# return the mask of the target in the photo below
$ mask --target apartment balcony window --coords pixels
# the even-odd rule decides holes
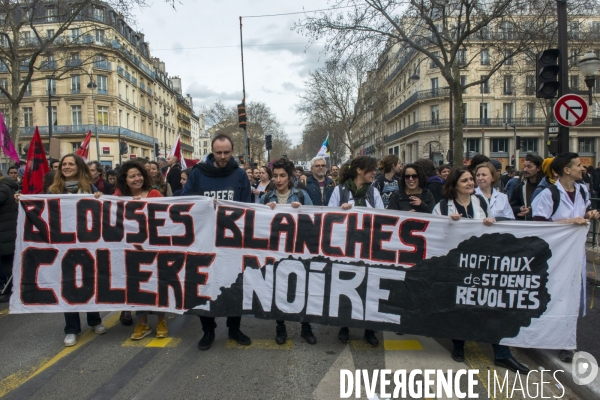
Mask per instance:
[[[512,51],[508,50],[504,52],[504,65],[513,65],[513,60]]]
[[[79,67],[82,65],[82,60],[78,58],[73,58],[66,60],[66,66],[70,68]]]
[[[506,95],[513,95],[514,93],[513,80],[513,76],[511,75],[505,75],[504,78],[503,94]]]
[[[98,94],[108,94],[108,80],[107,76],[101,75],[97,75],[96,78],[97,87],[98,91]]]
[[[577,75],[571,75],[570,78],[570,88],[574,90],[579,90],[579,76]]]
[[[93,10],[93,16],[95,20],[100,22],[104,22],[104,14],[105,12],[103,8],[98,7],[94,7]]]
[[[487,94],[489,94],[490,93],[489,78],[482,83],[480,85],[480,93]],[[487,77],[485,76],[481,76],[480,79],[484,79]]]
[[[471,152],[476,153],[480,153],[480,139],[468,138],[467,141],[467,151],[471,153]]]
[[[49,57],[41,63],[40,68],[40,69],[45,70],[53,70],[57,68],[57,63],[58,62],[54,61],[53,57]]]
[[[527,123],[533,124],[535,122],[536,112],[536,104],[534,103],[527,103],[525,113],[526,111],[526,119]]]
[[[525,153],[537,153],[538,151],[538,139],[536,138],[522,138],[521,141],[521,147],[520,151],[521,151]]]
[[[503,122],[506,124],[512,124],[513,120],[513,103],[504,103],[503,106]]]
[[[56,15],[56,10],[57,9],[52,7],[47,9],[47,22],[58,22],[58,19]]]
[[[46,79],[46,94],[52,94],[50,95],[56,94],[56,80],[54,79]]]
[[[78,105],[76,106],[71,106],[71,110],[72,122],[73,125],[82,125],[82,106]]]
[[[434,125],[438,125],[439,123],[439,114],[440,112],[439,105],[433,105],[430,107],[431,113],[431,124]]]
[[[466,51],[465,49],[459,49],[457,53],[457,64],[460,65],[466,65],[467,62]]]
[[[490,65],[490,53],[489,49],[485,48],[487,49],[482,49],[480,55],[480,61],[481,65]]]
[[[81,89],[80,76],[78,75],[74,76],[71,76],[71,93],[77,94],[80,93]]]
[[[578,147],[579,153],[593,153],[595,152],[595,148],[594,144],[595,138],[578,138]]]
[[[33,126],[33,108],[29,107],[24,107],[23,110],[23,126],[25,127],[29,127]]]
[[[528,95],[535,95],[535,76],[531,75],[527,75],[526,77],[525,94]]]
[[[105,41],[105,34],[104,30],[100,29],[96,29],[95,32],[95,39],[97,43],[104,43]]]

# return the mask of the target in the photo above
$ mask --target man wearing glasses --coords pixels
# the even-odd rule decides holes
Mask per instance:
[[[311,198],[313,205],[323,206],[328,204],[330,198],[334,188],[335,188],[335,184],[331,179],[326,177],[327,166],[325,158],[321,157],[315,157],[310,161],[312,176],[309,176],[306,181],[307,192]]]

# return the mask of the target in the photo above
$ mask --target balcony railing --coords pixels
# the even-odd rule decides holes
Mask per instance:
[[[386,116],[384,120],[389,120],[403,111],[419,100],[424,100],[434,98],[443,97],[447,97],[450,95],[450,91],[448,87],[440,88],[416,92],[388,114]]]
[[[190,130],[185,129],[183,128],[179,128],[178,132],[183,135],[190,136],[191,136],[191,134]]]
[[[67,59],[65,65],[68,67],[80,67],[82,64],[82,60],[80,59]]]
[[[121,137],[149,144],[154,143],[154,139],[150,136],[121,127],[97,125],[97,130],[99,135],[113,135],[118,136],[120,131]],[[94,134],[95,130],[94,125],[60,125],[56,126],[53,126],[53,134],[58,136],[65,135],[65,136],[77,134],[85,135],[90,129]],[[22,137],[32,136],[35,130],[35,126],[33,127],[21,127],[19,130]],[[39,126],[39,132],[41,136],[48,136],[48,126]]]
[[[117,70],[118,74],[124,76],[124,71],[122,67],[118,66],[117,65]]]
[[[71,94],[79,94],[81,92],[80,88],[71,88]]]
[[[194,147],[191,145],[186,144],[182,142],[180,142],[181,148],[182,150],[186,150],[192,152],[194,151]]]
[[[53,89],[47,89],[46,91],[46,95],[55,95],[56,93],[56,88],[51,88]]]
[[[153,95],[153,94],[152,90],[149,86],[147,92],[149,95]]]
[[[140,84],[140,88],[144,91],[146,91],[146,87],[144,83],[142,81]]]
[[[108,89],[97,89],[97,94],[102,95],[108,95]]]
[[[52,70],[57,68],[57,62],[55,61],[43,61],[40,66],[40,69],[43,70]]]
[[[185,114],[179,113],[178,112],[178,117],[189,123],[191,122],[191,121],[190,117],[186,116]]]
[[[133,77],[131,78],[131,82],[135,85],[137,85],[137,78]]]
[[[108,61],[101,60],[98,60],[94,61],[94,68],[106,70],[111,70],[111,63]]]

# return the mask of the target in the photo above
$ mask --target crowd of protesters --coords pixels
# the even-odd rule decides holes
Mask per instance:
[[[44,192],[50,194],[82,194],[126,196],[134,199],[211,194],[217,198],[225,198],[239,202],[264,204],[273,210],[281,205],[339,207],[345,210],[361,207],[434,214],[446,216],[455,222],[464,218],[480,220],[489,226],[501,220],[556,221],[585,225],[589,219],[598,219],[599,213],[590,207],[592,197],[600,197],[600,162],[597,169],[583,167],[577,153],[565,153],[545,160],[535,154],[526,154],[522,171],[508,165],[503,173],[501,162],[477,154],[468,166],[453,168],[448,165],[436,165],[427,158],[403,165],[397,155],[389,155],[378,161],[370,156],[359,156],[342,165],[329,165],[325,157],[315,157],[310,162],[310,171],[305,171],[286,158],[261,167],[238,165],[233,156],[233,142],[227,135],[219,134],[212,139],[212,152],[205,161],[183,171],[176,156],[151,161],[144,159],[126,162],[113,170],[107,169],[97,161],[84,162],[81,157],[71,154],[49,162],[50,172],[45,176]],[[15,242],[19,187],[22,176],[20,165],[8,167],[7,177],[0,179],[0,277],[5,282],[10,275]],[[508,347],[493,343],[496,365],[524,374],[529,368],[514,359]],[[74,345],[81,330],[79,313],[65,313],[65,347]],[[209,350],[215,338],[216,323],[214,318],[201,316],[200,320],[204,334],[198,344],[200,350]],[[249,345],[252,340],[241,331],[241,316],[227,317],[228,337],[243,345]],[[135,313],[137,321],[131,340],[139,340],[153,333],[146,311]],[[98,313],[87,313],[87,323],[98,335],[107,332]],[[167,337],[168,331],[164,313],[154,312],[158,320],[155,331],[157,338]],[[309,321],[301,322],[301,338],[314,345],[317,341]],[[285,321],[276,321],[275,339],[277,344],[284,344],[288,338]],[[464,361],[464,340],[454,339],[452,358],[458,362]],[[370,346],[379,346],[375,330],[366,329],[363,337]],[[348,343],[351,331],[343,326],[338,333],[339,342]],[[131,311],[122,311],[120,320],[123,325],[133,325]],[[564,361],[570,361],[573,352],[562,350],[558,356]]]

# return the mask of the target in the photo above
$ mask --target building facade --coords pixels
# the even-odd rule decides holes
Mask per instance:
[[[164,63],[151,57],[144,35],[135,31],[113,10],[106,4],[97,2],[82,10],[79,16],[57,40],[47,55],[39,58],[25,95],[20,103],[21,113],[18,151],[25,157],[24,150],[37,126],[44,142],[48,142],[50,131],[59,144],[59,156],[76,151],[88,131],[92,131],[89,153],[89,160],[97,159],[96,132],[99,139],[100,162],[113,167],[128,159],[140,157],[156,158],[156,144],[161,155],[169,152],[175,140],[178,124],[176,93],[165,69]],[[36,19],[36,32],[48,32],[48,36],[61,27],[63,17],[49,14],[47,18]],[[11,75],[6,63],[0,63],[0,86],[11,87]],[[39,45],[29,26],[24,25],[19,36],[32,46]],[[6,117],[10,113],[10,105],[0,97],[0,109]],[[127,154],[119,154],[119,140],[127,142]],[[46,2],[47,7],[51,7],[52,2]]]

